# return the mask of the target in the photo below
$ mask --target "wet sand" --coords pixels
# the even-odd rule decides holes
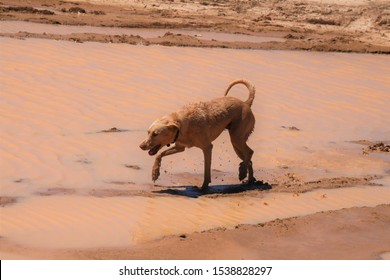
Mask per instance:
[[[372,259],[387,258],[390,248],[389,229],[390,179],[388,111],[389,104],[388,56],[382,55],[226,49],[222,48],[182,48],[174,46],[85,43],[37,39],[18,40],[6,37],[0,37],[1,53],[1,143],[0,205],[1,221],[0,255],[2,259],[321,259]],[[202,181],[203,164],[201,151],[194,148],[163,160],[161,179],[154,185],[150,177],[153,158],[138,147],[152,121],[188,103],[219,97],[229,82],[242,76],[256,85],[257,91],[253,107],[257,122],[248,144],[255,150],[253,162],[258,183],[251,185],[240,184],[237,175],[239,161],[232,149],[227,132],[214,142],[211,189],[205,193],[196,189]],[[237,86],[229,93],[239,98],[246,98],[246,88]],[[16,33],[23,24],[6,22]]]
[[[118,251],[114,249],[100,250],[90,250],[67,252],[83,258],[99,257],[105,259],[204,259],[208,260],[217,259],[279,259],[284,260],[305,259],[350,259],[354,260],[371,259],[389,259],[388,253],[384,253],[383,249],[389,248],[389,240],[387,236],[390,232],[389,225],[389,205],[382,205],[372,208],[352,208],[339,211],[322,212],[302,217],[296,217],[285,219],[277,219],[271,222],[254,225],[240,225],[232,229],[220,228],[199,233],[169,237],[142,245]],[[149,254],[149,250],[154,252]]]
[[[191,1],[146,0],[138,1],[112,1],[108,0],[84,1],[30,0],[27,4],[21,0],[6,0],[0,6],[0,21],[23,21],[58,25],[120,27],[125,29],[134,28],[171,29],[174,33],[147,39],[142,37],[142,44],[155,44],[173,46],[211,47],[257,49],[302,50],[371,53],[390,53],[389,13],[390,9],[388,1],[331,1],[295,0],[281,1],[277,0],[257,1],[218,1],[210,0],[197,2]],[[98,34],[89,32],[79,32],[71,34],[54,34],[43,31],[37,32],[13,32],[2,27],[0,35],[21,38],[33,37],[82,42],[91,41],[136,44],[140,43],[140,38],[127,35]],[[234,42],[225,39],[230,36],[203,37],[201,33],[210,31],[228,34],[241,34],[274,39],[256,43],[249,39],[244,42]],[[187,30],[183,32],[176,29]]]
[[[289,260],[328,259],[335,260],[350,259],[354,260],[381,259],[389,260],[389,254],[389,205],[382,205],[375,207],[352,208],[334,211],[321,212],[311,215],[273,220],[275,221],[253,225],[238,225],[231,230],[224,227],[195,233],[170,236],[133,246],[109,247],[69,249],[52,249],[20,246],[3,239],[1,243],[2,250],[1,255],[2,259],[92,259],[115,260],[131,259],[142,260],[186,259],[203,260],[236,259],[274,259]]]

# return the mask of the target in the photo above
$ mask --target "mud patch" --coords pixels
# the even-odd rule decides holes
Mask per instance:
[[[300,131],[300,129],[294,126],[290,126],[286,127],[287,126],[282,126],[280,127],[291,131]]]
[[[35,194],[42,196],[46,196],[63,195],[72,195],[76,193],[76,191],[75,189],[59,188],[50,188],[44,191],[38,192]]]
[[[128,131],[130,130],[123,129],[119,129],[115,127],[113,127],[109,129],[105,129],[97,132],[98,133],[109,133],[124,132]]]
[[[93,163],[91,162],[93,161],[91,161],[86,158],[81,158],[83,159],[76,160],[75,162],[88,165]]]
[[[143,45],[147,45],[150,43],[143,38],[139,36],[129,35],[108,35],[96,33],[74,33],[65,35],[59,34],[38,33],[22,32],[16,33],[0,33],[0,36],[3,36],[18,39],[34,38],[45,39],[50,39],[59,40],[70,41],[78,43],[91,42],[108,43],[112,43],[136,45],[140,44]],[[106,131],[99,131],[102,132],[114,132],[108,130]]]
[[[193,36],[180,34],[175,34],[170,32],[166,32],[163,36],[156,40],[156,43],[166,46],[198,46],[202,45],[202,41],[197,38]]]
[[[390,146],[389,141],[382,141],[376,142],[365,140],[359,140],[355,141],[351,141],[351,143],[367,146],[362,149],[362,153],[367,155],[368,154],[372,152],[377,152],[390,153]]]
[[[141,167],[137,165],[124,164],[126,165],[123,165],[127,168],[135,170],[141,170]]]
[[[64,8],[60,11],[65,12],[80,14],[85,14],[87,13],[85,9],[78,7],[72,7],[68,9],[68,10]]]
[[[23,178],[18,178],[20,179],[16,179],[12,182],[17,183],[21,183],[29,181],[29,179]]]
[[[367,140],[353,140],[355,141],[350,141],[350,143],[358,144],[362,145],[366,145],[366,146],[374,144],[374,142]]]
[[[298,174],[292,173],[287,173],[282,176],[276,179],[276,182],[272,183],[272,190],[276,192],[283,192],[304,193],[312,190],[319,189],[332,189],[339,188],[352,187],[358,185],[381,186],[383,185],[372,182],[374,180],[381,179],[383,176],[375,175],[370,175],[362,177],[346,177],[324,178],[312,181],[303,181]]]
[[[112,184],[121,185],[133,185],[136,183],[129,181],[111,181],[108,183]]]
[[[134,190],[114,189],[94,189],[89,192],[89,195],[96,197],[104,198],[105,197],[126,197],[139,196],[143,196],[148,197],[149,195],[145,192]]]
[[[341,22],[339,22],[333,19],[315,18],[309,18],[311,19],[307,19],[307,22],[311,24],[326,25],[331,25],[340,26],[341,24]]]
[[[5,13],[13,12],[20,13],[36,14],[45,15],[54,15],[55,13],[51,11],[47,10],[40,10],[32,7],[26,6],[22,6],[20,7],[0,7],[0,12]]]
[[[369,145],[367,148],[363,149],[363,153],[366,154],[376,151],[381,152],[389,153],[390,151],[390,145],[387,145],[382,142],[377,143],[372,145]]]
[[[5,206],[13,204],[17,202],[17,199],[18,198],[5,196],[3,197],[4,196],[0,197],[0,207],[5,207]]]

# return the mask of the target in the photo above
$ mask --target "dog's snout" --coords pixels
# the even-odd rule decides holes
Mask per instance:
[[[146,144],[147,143],[143,142],[138,146],[143,150],[146,150]]]

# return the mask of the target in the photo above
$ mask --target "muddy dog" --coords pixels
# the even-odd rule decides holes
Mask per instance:
[[[241,181],[248,176],[248,182],[253,182],[255,181],[251,159],[254,152],[246,143],[250,135],[254,130],[255,118],[251,110],[251,106],[255,96],[255,87],[247,81],[242,79],[233,81],[227,88],[224,97],[214,99],[210,101],[190,104],[181,109],[154,121],[148,129],[148,136],[140,145],[141,150],[149,150],[149,155],[153,156],[164,146],[171,147],[157,154],[152,171],[152,177],[153,181],[157,180],[160,174],[161,161],[163,157],[184,151],[185,148],[196,147],[202,149],[204,156],[204,180],[202,185],[202,189],[207,189],[211,179],[211,163],[213,142],[222,132],[225,128],[229,131],[231,142],[237,155],[242,161],[239,167],[239,180]],[[245,102],[233,97],[226,96],[231,88],[237,84],[242,84],[246,86],[249,91],[249,97]]]

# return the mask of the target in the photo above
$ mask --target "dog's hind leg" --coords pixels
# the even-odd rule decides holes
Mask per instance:
[[[233,147],[237,155],[242,161],[239,166],[239,180],[241,181],[245,178],[247,177],[248,172],[248,168],[246,164],[244,164],[245,157],[244,155],[239,148],[237,148],[233,143]]]
[[[242,161],[239,166],[239,180],[241,181],[245,179],[248,175],[248,182],[253,182],[257,180],[254,178],[252,162],[251,160],[254,152],[253,151],[246,143],[246,139],[236,135],[233,131],[229,131],[232,144],[235,151],[238,156]]]
[[[240,163],[239,168],[239,180],[241,181],[245,179],[248,175],[248,182],[254,182],[255,180],[253,173],[253,168],[251,159],[254,152],[253,151],[246,143],[242,144],[238,144],[236,143],[232,145],[236,148],[234,149],[240,151],[240,155],[244,154],[243,158],[239,156],[243,161]]]

